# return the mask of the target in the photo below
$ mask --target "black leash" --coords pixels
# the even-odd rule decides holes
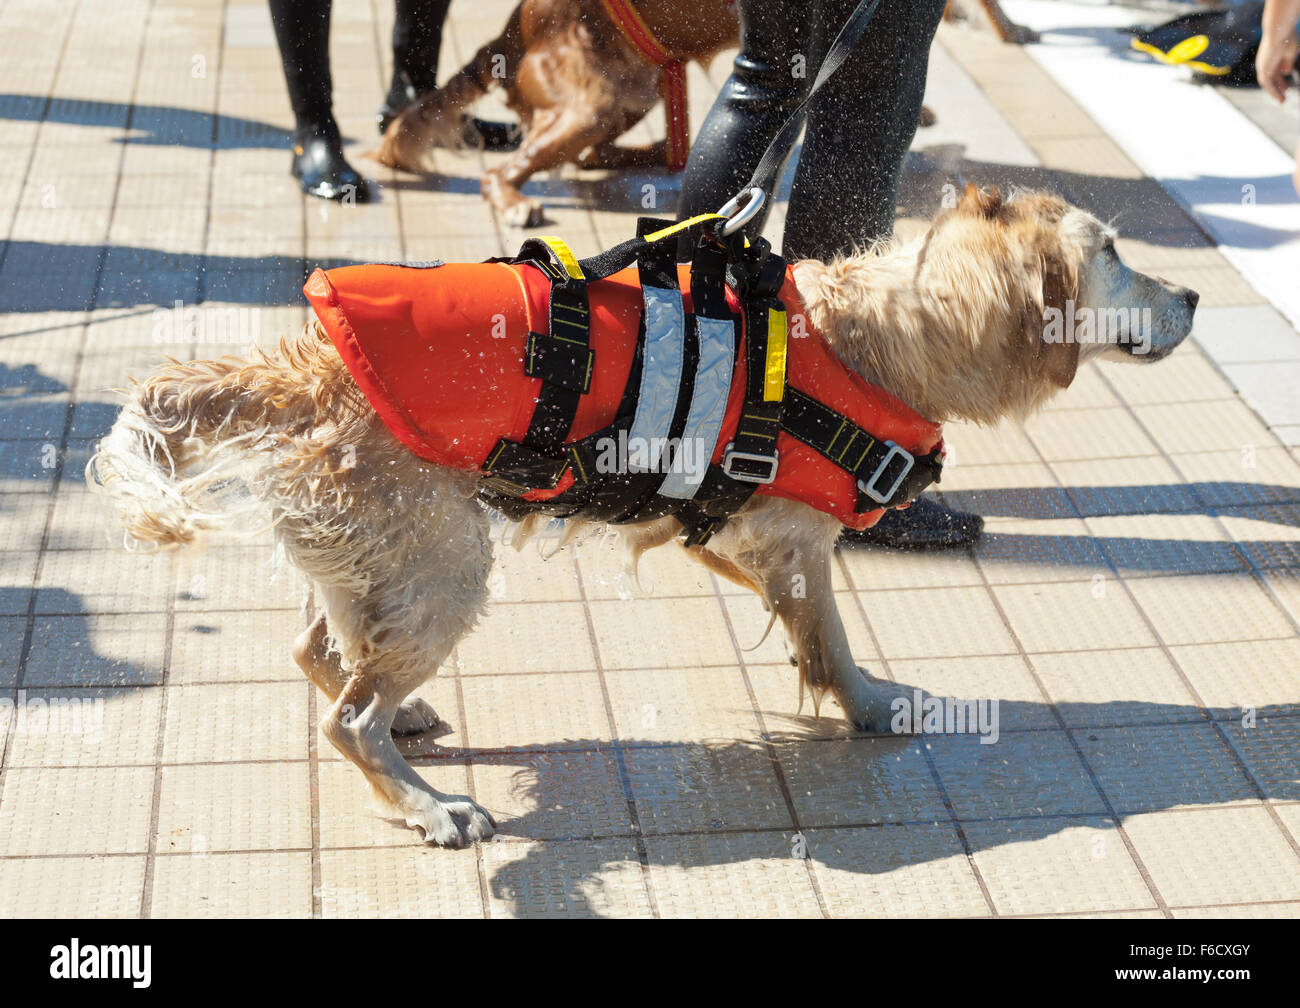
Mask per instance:
[[[765,193],[765,184],[790,152],[801,127],[804,113],[812,98],[844,62],[863,34],[878,8],[880,0],[863,0],[841,29],[829,49],[809,90],[768,146],[750,180],[733,201],[739,205],[746,195],[751,195],[750,203],[736,212],[742,216],[754,201],[753,189]]]

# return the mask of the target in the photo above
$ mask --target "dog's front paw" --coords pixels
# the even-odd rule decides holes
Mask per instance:
[[[402,811],[406,825],[421,833],[423,840],[427,844],[459,849],[475,842],[491,839],[495,832],[495,822],[488,812],[465,796],[444,796],[442,800],[422,794]]]
[[[859,731],[880,734],[915,735],[911,713],[916,700],[916,691],[912,688],[872,677],[863,669],[858,669],[865,683],[857,692],[849,716],[854,728]]]
[[[401,737],[418,735],[428,731],[442,724],[442,720],[429,703],[421,698],[413,696],[401,704],[396,712],[391,731],[394,736]]]

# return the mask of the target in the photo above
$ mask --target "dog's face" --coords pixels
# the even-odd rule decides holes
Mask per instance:
[[[1088,213],[1050,195],[1028,191],[1004,201],[999,193],[969,187],[957,206],[938,216],[926,237],[917,272],[917,286],[928,296],[950,305],[970,323],[971,362],[1002,376],[1001,411],[1021,416],[1073,381],[1080,361],[1101,357],[1149,364],[1168,355],[1190,332],[1198,294],[1128,268],[1115,252],[1115,232]]]

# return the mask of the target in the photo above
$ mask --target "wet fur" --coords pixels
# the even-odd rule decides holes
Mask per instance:
[[[366,775],[377,795],[428,842],[457,847],[493,835],[492,818],[467,798],[435,792],[400,756],[391,733],[424,730],[438,721],[429,706],[406,698],[435,672],[484,611],[492,555],[487,514],[474,498],[476,475],[421,462],[393,438],[362,396],[322,330],[315,323],[274,351],[246,359],[165,363],[139,384],[87,467],[88,483],[111,498],[131,542],[149,547],[188,545],[205,532],[271,526],[289,561],[307,575],[319,611],[294,648],[294,659],[332,703],[320,725],[325,736]],[[1144,299],[1156,318],[1151,360],[1169,353],[1191,328],[1194,294],[1127,270],[1113,258],[1109,228],[1052,196],[1030,193],[1008,201],[973,189],[917,242],[882,247],[827,263],[802,262],[794,275],[811,320],[850,365],[933,420],[961,419],[990,425],[1005,416],[1023,416],[1071,381],[1081,357],[1126,354],[1104,346],[1048,345],[1041,340],[1043,309],[1071,297],[1083,304],[1109,305],[1118,289]],[[817,703],[830,691],[855,727],[887,730],[895,687],[867,675],[854,662],[832,592],[831,559],[839,525],[810,506],[757,495],[706,546],[681,552],[757,594],[782,627],[802,685]],[[618,529],[629,574],[645,551],[675,541],[680,526],[667,518]],[[546,524],[535,519],[516,525],[511,539],[521,547]],[[575,521],[566,536],[592,530]],[[252,509],[270,517],[251,525]]]

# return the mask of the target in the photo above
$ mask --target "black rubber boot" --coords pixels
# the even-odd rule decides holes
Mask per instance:
[[[888,511],[875,526],[861,531],[845,530],[839,541],[850,544],[868,544],[903,549],[937,549],[958,547],[974,543],[982,533],[984,522],[980,516],[947,508],[929,498],[923,496],[918,498],[906,509]]]
[[[396,0],[393,35],[394,74],[391,87],[377,114],[378,132],[383,133],[394,118],[421,96],[436,89],[443,29],[451,0]],[[516,124],[485,121],[465,115],[463,143],[467,146],[494,151],[509,151],[517,148],[522,136]]]
[[[270,8],[290,100],[296,123],[291,171],[307,194],[327,199],[358,203],[370,201],[371,193],[366,180],[348,164],[342,153],[341,137],[332,114],[332,80],[329,61],[330,0],[270,0]]]
[[[322,127],[306,127],[295,130],[294,153],[291,170],[305,193],[321,198],[348,203],[365,203],[370,201],[371,193],[367,181],[348,164],[341,151],[341,140],[336,126],[332,122]]]

